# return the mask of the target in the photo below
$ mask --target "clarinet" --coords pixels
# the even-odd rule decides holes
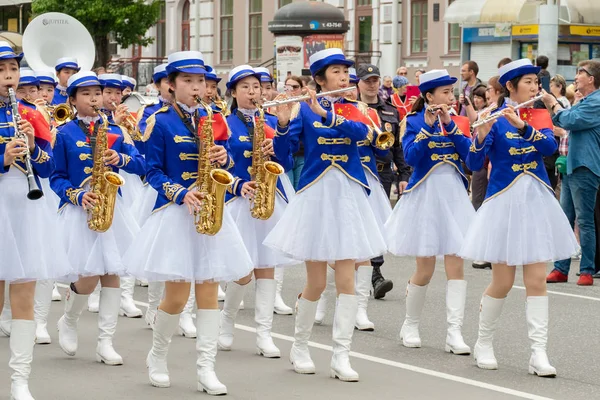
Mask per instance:
[[[31,158],[29,148],[29,141],[27,135],[19,130],[19,122],[22,120],[18,110],[18,103],[16,99],[15,93],[13,88],[9,88],[9,98],[12,109],[12,116],[15,133],[15,138],[24,141],[27,148],[23,156],[23,160],[26,167],[26,174],[29,190],[27,195],[27,199],[34,200],[40,199],[43,195],[43,192],[38,186],[35,179],[31,162]]]

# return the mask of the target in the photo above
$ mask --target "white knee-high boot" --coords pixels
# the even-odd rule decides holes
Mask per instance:
[[[255,309],[255,318],[257,334],[256,343],[257,349],[257,353],[267,358],[280,358],[280,351],[274,343],[271,334],[273,319],[273,312],[275,299],[276,283],[274,279],[256,279]]]
[[[349,354],[355,325],[358,306],[357,298],[355,295],[341,294],[337,298],[333,329],[333,356],[331,362],[331,378],[337,378],[341,381],[354,382],[359,380],[359,376],[357,372],[352,369],[349,358]]]
[[[145,320],[148,325],[153,328],[154,321],[158,308],[163,296],[164,288],[164,282],[149,282],[148,287],[148,307],[145,316]]]
[[[65,300],[65,309],[64,314],[58,321],[57,326],[59,333],[59,344],[61,348],[67,355],[71,356],[75,355],[78,347],[77,328],[79,318],[83,310],[87,304],[89,295],[80,295],[74,292],[69,288],[66,293]]]
[[[204,391],[211,395],[222,395],[227,394],[227,387],[218,380],[215,371],[215,367],[217,351],[217,343],[219,331],[219,325],[220,315],[219,310],[199,309],[196,313],[196,325],[197,337],[196,341],[197,363],[198,391]]]
[[[36,337],[35,342],[38,344],[51,344],[51,339],[47,329],[47,320],[50,309],[50,306],[52,301],[53,281],[47,280],[37,281],[36,286],[34,300],[34,320],[36,323]]]
[[[498,369],[498,364],[494,354],[493,345],[493,340],[498,321],[506,298],[498,299],[483,295],[480,305],[479,328],[478,339],[474,348],[474,357],[479,368],[493,370]]]
[[[110,365],[123,365],[123,359],[114,349],[112,340],[116,331],[121,294],[121,288],[116,288],[102,287],[100,295],[100,299],[98,321],[99,332],[96,353],[96,357],[97,361]]]
[[[428,285],[422,286],[415,285],[409,282],[407,287],[406,306],[406,314],[404,322],[400,332],[400,338],[404,347],[415,348],[421,348],[421,341],[419,333],[419,328],[420,318],[424,304],[428,287]]]
[[[464,341],[461,330],[464,318],[464,313],[466,298],[467,282],[464,280],[447,280],[447,287],[446,298],[447,320],[448,326],[445,351],[459,355],[468,355],[472,352],[470,348]]]
[[[290,353],[290,361],[293,365],[295,372],[302,374],[315,374],[315,365],[311,358],[308,346],[308,342],[310,338],[313,326],[315,322],[315,315],[317,308],[317,301],[310,301],[300,297],[297,302],[297,308],[296,313],[294,341]]]
[[[100,295],[101,285],[99,281],[96,287],[92,293],[88,296],[88,311],[94,313],[98,313],[99,311],[99,307]]]
[[[529,367],[529,373],[542,377],[555,377],[557,373],[555,368],[549,362],[546,351],[548,336],[548,331],[549,309],[547,296],[527,296],[526,314],[528,329],[528,334],[531,344],[532,353],[530,358]]]
[[[231,350],[234,337],[234,329],[235,319],[241,302],[250,283],[244,285],[240,285],[234,282],[229,282],[227,285],[226,296],[223,308],[220,314],[220,327],[218,341],[218,347],[220,350],[227,351]]]
[[[292,308],[286,305],[281,295],[283,283],[284,275],[284,267],[276,267],[275,272],[276,290],[274,306],[274,312],[279,315],[292,315],[293,313]]]
[[[29,390],[28,384],[31,368],[35,338],[36,325],[34,321],[28,320],[12,320],[12,334],[10,338],[10,348],[11,354],[9,366],[13,371],[11,378],[12,382],[11,387],[11,400],[34,400]]]
[[[315,324],[321,325],[325,317],[327,311],[327,307],[336,296],[335,279],[335,272],[332,268],[328,267],[326,281],[327,279],[326,287],[318,301],[315,317]]]
[[[62,299],[62,297],[58,289],[56,282],[54,280],[53,284],[52,299],[52,301],[61,301]]]
[[[367,310],[370,293],[373,268],[372,266],[360,266],[355,274],[355,291],[358,303],[358,309],[356,319],[356,329],[363,331],[374,331],[374,324],[368,319]]]
[[[170,380],[167,365],[168,352],[172,337],[178,325],[180,314],[169,314],[159,309],[156,314],[153,331],[153,342],[152,347],[147,357],[146,362],[149,373],[149,380],[152,386],[162,388],[170,387]]]
[[[10,337],[11,333],[12,312],[11,308],[10,297],[10,285],[7,281],[5,284],[5,291],[4,306],[0,315],[0,331],[4,336]]]
[[[124,316],[130,318],[142,318],[142,312],[135,304],[133,298],[135,283],[135,277],[129,276],[125,276],[120,278],[121,294],[121,299],[120,304],[119,315]]]
[[[185,337],[192,338],[196,338],[197,334],[196,330],[196,326],[193,320],[192,316],[194,312],[194,308],[196,300],[195,291],[195,287],[192,283],[189,297],[183,311],[180,316],[178,333]]]

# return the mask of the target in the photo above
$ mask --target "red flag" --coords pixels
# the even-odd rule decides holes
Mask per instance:
[[[470,130],[470,122],[468,117],[464,116],[460,116],[452,115],[451,118],[458,127],[463,134],[465,136],[470,138],[471,137]]]
[[[112,148],[112,147],[116,141],[120,136],[120,135],[107,132],[107,140],[108,148]],[[94,133],[94,128],[95,124],[94,121],[91,121],[89,127],[88,127],[90,135],[96,135],[96,133]],[[89,137],[87,137],[85,142],[89,143],[90,141]]]
[[[264,128],[265,138],[268,139],[273,139],[275,135],[275,130],[266,123],[264,124]],[[258,123],[259,125],[259,117],[255,116],[255,127]]]
[[[349,103],[334,103],[334,110],[335,114],[344,117],[345,119],[357,122],[361,122],[369,126],[372,125],[368,118],[353,104]]]
[[[40,112],[36,110],[23,105],[19,102],[18,107],[19,113],[23,119],[29,122],[34,127],[35,137],[45,141],[52,144],[52,135],[48,123]]]
[[[537,130],[541,130],[545,128],[553,130],[554,127],[549,112],[545,109],[525,109],[520,111],[520,115],[521,119]]]
[[[213,140],[220,141],[227,141],[229,136],[228,132],[228,128],[226,123],[223,117],[220,113],[214,113],[213,116]],[[204,122],[207,117],[203,115],[200,119],[199,127],[201,127],[204,123]]]

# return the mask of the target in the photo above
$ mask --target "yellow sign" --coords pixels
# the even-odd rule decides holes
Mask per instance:
[[[600,26],[589,26],[574,25],[570,26],[570,32],[572,35],[591,36],[600,36]]]
[[[512,36],[525,36],[538,35],[539,30],[539,26],[537,25],[517,25],[512,27]]]

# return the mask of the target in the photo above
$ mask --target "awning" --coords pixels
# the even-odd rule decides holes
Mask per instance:
[[[538,17],[537,8],[540,3],[534,0],[455,0],[447,9],[443,20],[449,23],[458,23],[463,25],[499,23],[507,24],[534,24],[538,22]],[[561,5],[559,17],[561,23],[590,23],[588,24],[600,23],[600,8],[591,4],[599,0],[561,0]],[[580,2],[584,5],[581,6],[585,9],[589,16],[584,17],[582,22],[580,15],[585,15],[574,4]],[[592,22],[592,15],[596,15],[595,19]]]

